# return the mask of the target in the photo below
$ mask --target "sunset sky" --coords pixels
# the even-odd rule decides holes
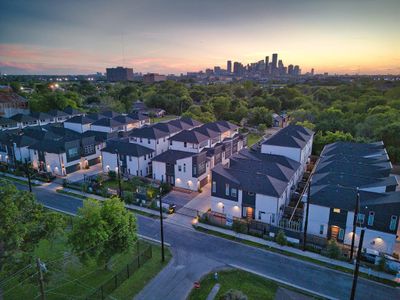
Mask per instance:
[[[132,67],[135,72],[184,73],[188,71],[196,71],[217,65],[225,68],[227,59],[248,63],[260,60],[276,51],[285,64],[299,64],[305,73],[314,67],[317,73],[400,74],[400,0],[201,0],[70,0],[58,1],[30,0],[0,0],[0,72],[10,74],[85,74],[105,71],[106,67],[121,65]]]

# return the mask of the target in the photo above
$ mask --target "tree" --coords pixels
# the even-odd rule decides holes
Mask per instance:
[[[260,124],[264,124],[268,127],[272,127],[272,112],[267,109],[264,107],[255,107],[251,109],[250,108],[248,115],[248,123],[251,125],[256,126]]]
[[[345,141],[349,142],[354,140],[353,136],[349,133],[347,133],[340,131],[331,132],[329,131],[322,133],[320,130],[315,136],[313,150],[315,154],[319,155],[325,145],[333,143],[339,141]]]
[[[339,258],[340,254],[340,249],[336,241],[332,239],[330,240],[329,240],[327,248],[327,253],[330,258],[334,258],[335,259]]]
[[[214,110],[215,115],[218,120],[221,119],[223,119],[224,114],[228,111],[230,110],[231,102],[229,98],[225,96],[216,96],[218,97],[213,97],[211,100]]]
[[[34,259],[33,250],[40,240],[46,238],[50,240],[61,230],[64,228],[65,224],[63,217],[55,213],[47,213],[44,209],[42,205],[36,202],[34,195],[26,191],[19,190],[12,184],[4,180],[0,180],[0,271],[11,272],[33,262]]]
[[[306,120],[302,122],[296,122],[295,125],[297,125],[302,126],[311,130],[314,130],[315,128],[315,124],[314,124],[307,120]]]
[[[73,228],[67,239],[72,248],[74,253],[84,262],[90,259],[96,260],[99,265],[105,264],[105,267],[113,255],[129,250],[136,240],[136,221],[133,215],[126,210],[122,201],[118,197],[114,197],[104,202],[100,203],[94,200],[85,200],[83,207],[78,210],[78,218],[74,219]]]
[[[279,245],[283,246],[287,245],[287,239],[283,230],[279,230],[279,231],[276,237],[276,241]]]

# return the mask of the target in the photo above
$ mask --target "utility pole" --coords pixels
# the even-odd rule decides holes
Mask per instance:
[[[45,300],[44,285],[43,279],[42,268],[40,258],[37,258],[37,267],[39,274],[39,278],[38,278],[40,290],[41,298],[43,300]]]
[[[354,300],[355,299],[355,295],[358,277],[360,262],[361,253],[362,249],[363,242],[365,230],[366,229],[362,228],[361,231],[359,243],[356,260],[356,264],[354,272],[352,288],[351,293],[350,300]]]
[[[118,195],[121,200],[122,194],[121,179],[120,172],[120,168],[119,153],[118,149],[115,149],[115,150],[117,157],[117,169],[118,175],[117,173],[118,178],[118,182],[119,188]]]
[[[303,245],[303,251],[307,250],[306,249],[307,230],[308,226],[309,208],[310,201],[311,189],[312,179],[309,180],[307,195],[306,212],[304,228]]]
[[[31,177],[29,166],[26,158],[25,160],[25,169],[28,180],[29,190],[31,194],[32,192]]]
[[[356,203],[355,206],[353,222],[353,231],[352,237],[350,255],[350,259],[349,257],[350,263],[353,259],[354,245],[355,241],[356,229],[358,218],[358,214],[360,197],[359,188],[357,187]]]
[[[161,241],[161,246],[162,262],[166,261],[165,260],[164,247],[164,240],[163,223],[163,215],[162,210],[163,212],[162,205],[162,199],[161,195],[162,191],[162,188],[160,188],[160,193],[158,197],[159,199],[159,205],[160,219],[160,223]]]

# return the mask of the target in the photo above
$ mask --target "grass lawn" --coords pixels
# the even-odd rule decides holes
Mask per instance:
[[[245,294],[248,298],[248,300],[269,299],[274,299],[278,286],[275,282],[271,281],[250,273],[238,270],[233,270],[231,271],[224,271],[218,272],[218,281],[214,280],[214,273],[209,274],[201,280],[201,287],[198,289],[193,289],[189,297],[190,300],[202,300],[206,299],[212,288],[217,282],[221,285],[221,287],[215,299],[218,299],[225,294],[228,290],[233,289],[239,290]]]
[[[151,123],[154,123],[166,121],[174,119],[175,119],[179,116],[171,115],[166,115],[163,117],[159,117],[151,118]]]
[[[247,140],[247,146],[250,147],[260,140],[262,137],[262,135],[254,133],[250,133],[249,135],[248,133]]]
[[[70,256],[70,252],[66,242],[66,235],[63,235],[52,244],[46,240],[42,240],[35,251],[35,255],[40,258],[46,265],[48,271],[45,275],[45,285],[46,299],[72,299],[76,297],[84,297],[90,294],[103,283],[109,279],[131,262],[136,255],[137,251],[136,247],[128,252],[116,255],[111,259],[107,269],[103,266],[98,266],[95,262],[90,262],[85,265],[81,264],[75,256]],[[132,276],[114,291],[115,299],[125,299],[130,298],[143,288],[147,282],[157,274],[164,266],[160,261],[160,250],[158,246],[152,245],[153,249],[153,256]],[[11,281],[4,287],[3,292],[4,299],[34,299],[39,293],[36,274],[32,278],[28,279],[20,284],[15,280]],[[143,249],[148,243],[140,240],[140,248]],[[167,262],[171,256],[167,250]],[[22,278],[28,277],[27,275]]]
[[[109,180],[105,181],[102,183],[103,187],[112,189],[117,190],[119,189],[118,180],[119,179],[114,179],[116,180]],[[126,191],[130,191],[133,192],[135,187],[131,182],[123,180],[121,179],[121,184],[122,190]]]

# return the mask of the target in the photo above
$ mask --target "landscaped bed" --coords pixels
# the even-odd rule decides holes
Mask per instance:
[[[232,289],[240,291],[249,298],[247,300],[270,299],[274,299],[278,286],[275,282],[271,281],[259,276],[246,272],[238,270],[232,270],[228,271],[224,271],[218,272],[218,279],[214,279],[214,273],[210,273],[201,280],[199,289],[193,289],[189,297],[190,300],[205,300],[216,283],[220,283],[220,288],[215,298],[215,299],[219,299],[229,291]]]

